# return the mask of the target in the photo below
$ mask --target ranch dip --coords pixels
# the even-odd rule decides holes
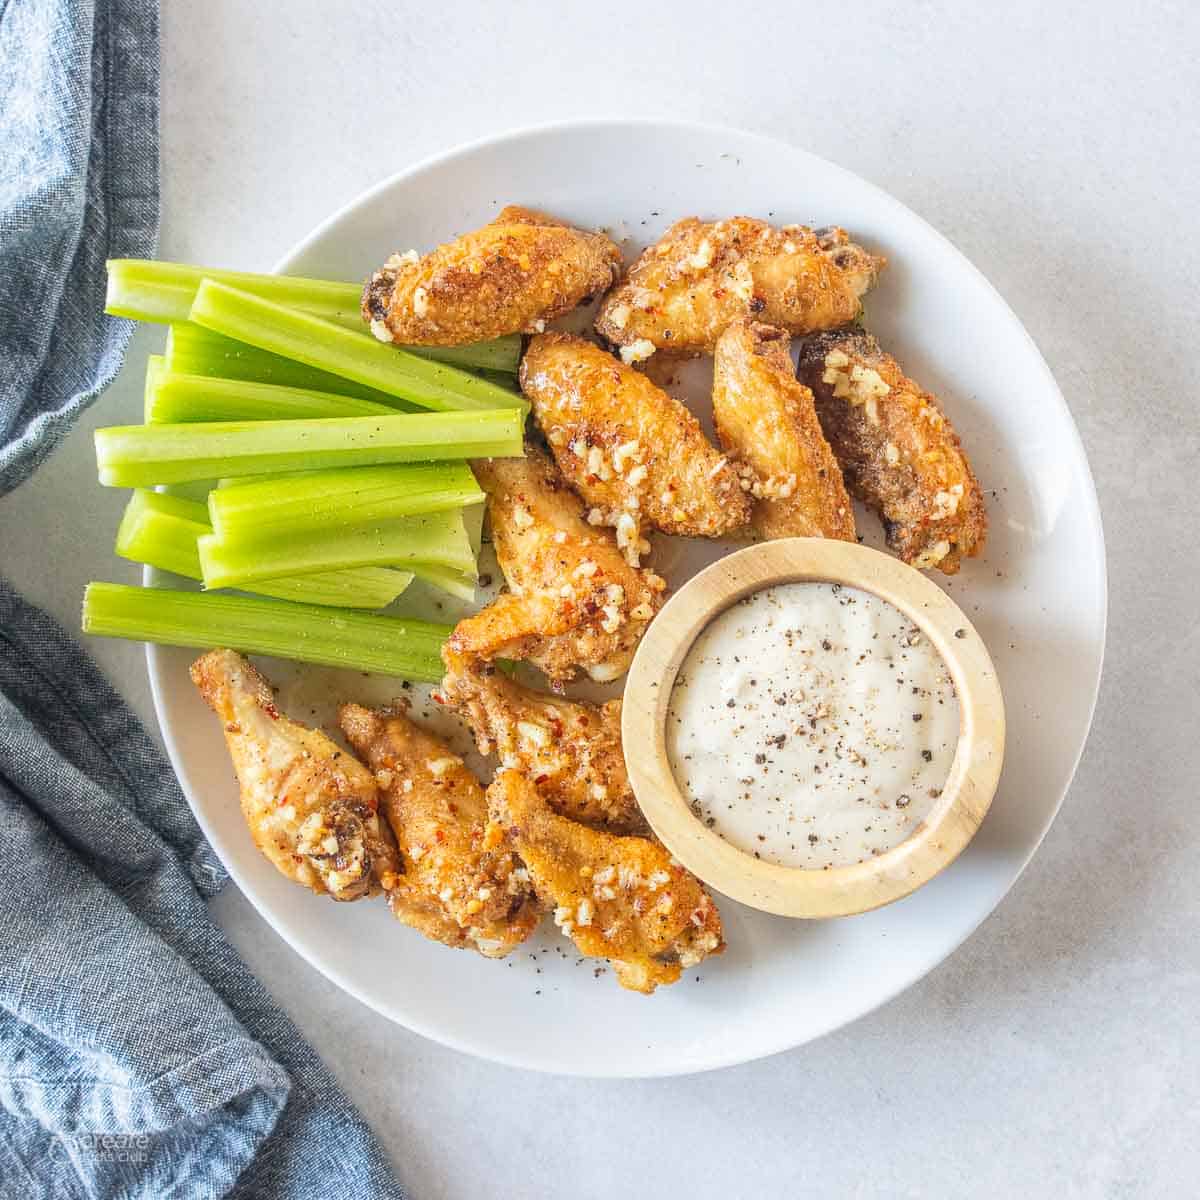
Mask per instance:
[[[949,773],[958,738],[959,706],[946,665],[924,634],[894,606],[870,593],[834,584],[801,582],[766,588],[738,602],[712,620],[689,649],[671,694],[667,722],[667,751],[676,780],[699,817],[728,842],[770,863],[812,869],[856,863],[888,850],[905,840],[932,808]]]

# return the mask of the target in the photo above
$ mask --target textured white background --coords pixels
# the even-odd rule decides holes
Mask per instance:
[[[1111,619],[1105,684],[1087,754],[1062,814],[1030,868],[1000,909],[949,962],[886,1009],[804,1050],[709,1076],[637,1083],[554,1080],[469,1060],[389,1025],[338,992],[283,945],[232,888],[216,901],[216,914],[248,960],[316,1045],[382,1138],[413,1198],[647,1195],[710,1197],[1194,1197],[1200,1188],[1200,890],[1197,753],[1200,647],[1193,617],[1200,576],[1192,499],[1200,466],[1197,371],[1200,178],[1196,159],[1200,26],[1195,4],[1016,3],[578,5],[538,3],[166,2],[163,37],[163,256],[264,269],[321,219],[374,181],[433,151],[510,127],[572,116],[663,116],[715,121],[773,133],[841,163],[894,193],[956,242],[1005,295],[1043,350],[1081,427],[1099,487],[1110,551]],[[138,419],[141,366],[162,335],[136,334],[126,373],[33,482],[0,503],[0,557],[5,575],[72,627],[88,578],[132,579],[109,551],[122,496],[95,488],[89,433],[96,424]],[[140,647],[108,642],[90,648],[150,724],[154,723]]]

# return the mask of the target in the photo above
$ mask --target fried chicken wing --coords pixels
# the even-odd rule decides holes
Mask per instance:
[[[379,340],[422,345],[459,345],[513,333],[540,331],[545,322],[566,313],[588,297],[605,291],[620,271],[621,255],[615,244],[603,234],[581,231],[546,215],[517,206],[507,206],[492,222],[419,258],[415,251],[393,256],[369,279],[363,293],[362,314]]]
[[[894,358],[882,351],[873,336],[859,332],[826,333],[807,342],[801,351],[800,372],[813,392],[821,425],[841,465],[849,490],[878,513],[883,520],[889,546],[905,561],[919,568],[937,567],[947,575],[958,572],[963,558],[981,554],[988,529],[983,495],[957,435],[935,397],[906,376]]]
[[[839,465],[821,430],[811,391],[797,379],[789,352],[789,337],[785,331],[740,318],[728,327],[716,344],[713,395],[714,422],[723,449],[744,469],[743,486],[749,485],[755,500],[751,521],[759,536],[769,539],[794,536],[838,538],[854,542],[856,535],[852,508]]]
[[[524,458],[477,461],[472,465],[482,488],[488,493],[488,512],[496,557],[511,590],[476,614],[459,622],[445,647],[445,661],[504,658],[531,661],[555,682],[568,681],[581,669],[601,683],[617,679],[627,668],[645,628],[661,606],[665,582],[653,572],[631,566],[619,552],[612,531],[587,524],[580,501],[545,455],[530,445]]]
[[[646,833],[648,829],[629,783],[622,750],[620,699],[599,705],[542,694],[513,681],[488,664],[453,661],[439,691],[444,701],[458,709],[471,727],[481,754],[497,754],[504,766],[516,768],[535,781],[540,793],[557,813],[585,824],[617,833]]]
[[[626,362],[642,360],[657,350],[685,353],[711,352],[724,329],[736,319],[750,316],[794,335],[835,328],[853,320],[861,310],[861,296],[870,289],[886,261],[850,241],[844,229],[832,227],[815,230],[792,224],[778,229],[763,221],[744,217],[705,223],[694,217],[678,221],[632,265],[625,280],[607,296],[596,320],[596,331],[619,348]]]
[[[751,510],[731,463],[709,443],[696,419],[684,405],[653,384],[648,378],[585,339],[563,334],[543,334],[532,340],[520,365],[520,383],[562,473],[591,507],[587,520],[616,527],[618,544],[633,562],[649,548],[642,545],[642,528],[651,527],[673,535],[719,537],[746,525]]]
[[[350,901],[380,891],[381,881],[396,870],[399,862],[391,834],[377,813],[377,785],[370,771],[318,729],[308,728],[283,716],[275,706],[269,683],[245,658],[231,650],[213,650],[191,665],[190,676],[207,704],[219,716],[240,786],[242,812],[255,844],[284,876],[336,900]]]
[[[375,772],[382,791],[384,810],[401,851],[395,870],[383,880],[394,916],[431,938],[456,947],[471,948],[488,957],[502,957],[530,935],[542,914],[525,872],[509,848],[485,845],[487,810],[484,790],[465,764],[443,741],[422,729],[397,710],[369,710],[351,703],[342,707],[338,718],[348,740]]]
[[[501,770],[487,791],[490,816],[529,870],[537,893],[547,905],[553,905],[555,922],[585,956],[608,958],[622,987],[648,994],[658,986],[677,982],[683,970],[724,949],[720,917],[714,902],[696,878],[674,862],[662,846],[643,837],[615,835],[594,830],[555,814],[530,780],[516,770]]]

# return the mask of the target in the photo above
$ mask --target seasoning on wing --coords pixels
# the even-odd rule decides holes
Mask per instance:
[[[398,860],[391,834],[377,814],[377,785],[370,771],[323,733],[288,719],[277,710],[269,683],[244,657],[228,649],[210,651],[192,663],[190,674],[202,697],[222,721],[226,741],[239,781],[243,814],[256,845],[283,875],[333,899],[350,901],[379,891],[382,881],[397,870]]]
[[[497,753],[503,766],[517,769],[535,781],[540,793],[557,813],[593,827],[619,833],[645,833],[648,829],[628,780],[621,743],[621,702],[618,698],[599,705],[541,694],[508,678],[491,665],[448,657],[448,672],[439,691],[444,702],[457,708],[469,723],[481,754]]]
[[[487,791],[491,819],[528,868],[538,895],[554,909],[555,922],[585,956],[608,958],[622,987],[649,994],[658,986],[677,982],[683,970],[724,949],[720,916],[713,901],[698,880],[672,859],[662,846],[643,837],[617,835],[594,830],[554,813],[529,779],[515,770],[501,770]]]
[[[362,313],[379,340],[419,345],[456,345],[544,328],[545,322],[566,313],[586,299],[607,289],[619,274],[621,259],[617,246],[604,234],[584,232],[543,214],[517,206],[508,206],[490,223],[421,257],[414,251],[392,256],[369,280],[363,292]]]
[[[485,846],[486,804],[484,788],[450,747],[396,710],[371,710],[350,703],[341,709],[339,719],[347,738],[373,769],[382,791],[385,812],[400,847],[399,862],[384,884],[394,916],[427,936],[455,947],[474,949],[486,957],[503,957],[532,933],[542,915],[525,871],[508,848]]]
[[[625,672],[647,625],[661,606],[665,582],[651,571],[631,566],[622,555],[610,530],[591,526],[585,521],[581,502],[545,455],[530,445],[524,458],[481,460],[472,465],[481,486],[488,494],[487,505],[495,552],[510,591],[456,626],[444,653],[467,659],[530,660],[555,682],[569,681],[581,669],[598,682],[613,681]]]
[[[693,217],[678,221],[668,229],[658,243],[644,251],[623,282],[608,295],[597,317],[596,331],[619,348],[626,362],[640,361],[658,350],[685,353],[711,352],[724,329],[737,318],[752,317],[796,335],[835,328],[853,320],[861,311],[861,296],[871,288],[886,261],[850,241],[846,231],[835,226],[814,231],[796,224],[776,229],[764,221],[743,217],[705,223]]]
[[[878,512],[883,521],[889,546],[911,565],[956,574],[963,558],[981,554],[986,537],[987,523],[983,495],[957,435],[936,399],[906,376],[895,359],[882,351],[873,336],[858,332],[827,333],[807,342],[801,351],[800,372],[813,391],[822,427],[841,465],[849,491]]]
[[[795,536],[855,539],[853,511],[839,465],[820,427],[811,391],[795,377],[787,332],[741,318],[729,326],[717,342],[714,367],[713,407],[716,430],[722,446],[744,471],[742,483],[755,498],[751,521],[760,536],[767,539]]]
[[[520,365],[520,383],[562,473],[590,506],[588,522],[616,526],[618,544],[634,564],[646,550],[641,530],[648,526],[673,535],[719,537],[746,525],[751,509],[732,464],[709,443],[695,417],[683,405],[636,371],[585,339],[563,334],[543,334],[532,340]]]

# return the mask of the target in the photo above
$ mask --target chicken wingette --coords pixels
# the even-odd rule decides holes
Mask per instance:
[[[713,351],[718,337],[736,319],[750,317],[795,335],[835,328],[855,319],[861,311],[861,297],[872,287],[886,260],[851,242],[845,230],[835,226],[814,230],[796,224],[776,228],[761,220],[743,217],[705,223],[694,217],[678,221],[634,263],[624,281],[608,295],[596,319],[595,330],[619,349],[626,362],[641,361],[660,349],[679,355]]]
[[[742,470],[742,483],[755,499],[751,522],[759,536],[767,539],[793,536],[856,539],[852,506],[836,459],[822,431],[810,390],[797,379],[789,351],[789,337],[784,331],[741,318],[730,325],[717,341],[714,366],[713,415],[720,444]]]
[[[513,333],[539,331],[550,320],[571,310],[587,298],[607,290],[618,274],[622,260],[617,246],[603,234],[582,231],[537,211],[508,205],[492,222],[420,257],[415,251],[394,255],[366,282],[361,311],[373,334],[381,340],[416,345],[459,345]]]
[[[872,335],[852,331],[823,334],[806,342],[800,355],[800,373],[813,391],[822,428],[842,468],[849,491],[875,510],[883,521],[889,546],[905,561],[918,568],[938,568],[948,575],[958,572],[962,559],[980,554],[986,538],[987,522],[983,494],[957,435],[935,397],[906,376],[896,360],[882,351]]]
[[[527,867],[538,895],[553,909],[555,922],[585,956],[606,958],[612,963],[618,982],[627,989],[649,994],[658,986],[677,982],[683,970],[724,949],[721,920],[714,902],[697,879],[676,863],[661,845],[639,836],[621,836],[594,830],[554,813],[531,780],[516,770],[502,770],[487,791],[491,820]]]
[[[472,728],[480,754],[496,754],[503,766],[517,769],[535,781],[540,793],[557,813],[594,827],[618,833],[644,833],[648,829],[629,783],[621,743],[621,702],[618,698],[599,705],[542,694],[515,682],[489,664],[463,661],[447,654],[448,671],[439,691],[443,702],[456,708]]]
[[[373,770],[382,790],[383,806],[401,851],[398,865],[384,883],[393,914],[428,937],[454,947],[474,949],[486,957],[503,957],[532,933],[542,913],[531,889],[528,876],[509,848],[485,845],[486,803],[484,790],[465,764],[442,740],[417,726],[398,710],[371,710],[350,703],[340,710],[340,724],[350,742]]]
[[[569,681],[581,670],[599,682],[613,681],[626,671],[640,638],[662,603],[665,582],[651,571],[631,566],[619,551],[612,531],[587,524],[582,503],[545,455],[530,445],[524,458],[484,460],[471,464],[487,495],[488,514],[496,557],[510,589],[476,614],[459,622],[447,644],[447,653],[468,660],[529,660],[557,684]]]
[[[743,527],[749,519],[750,505],[732,465],[706,438],[697,420],[683,404],[656,386],[643,373],[623,364],[590,341],[566,334],[545,334],[532,339],[520,366],[520,384],[564,477],[589,504],[588,522],[614,526],[619,546],[634,563],[648,548],[641,535],[646,527],[681,536],[719,537]]]
[[[284,876],[334,899],[347,901],[378,892],[399,863],[391,833],[377,812],[377,783],[369,770],[322,732],[290,720],[276,709],[270,684],[245,658],[229,649],[209,651],[191,665],[191,677],[208,706],[219,716],[240,786],[242,812],[255,844]]]

